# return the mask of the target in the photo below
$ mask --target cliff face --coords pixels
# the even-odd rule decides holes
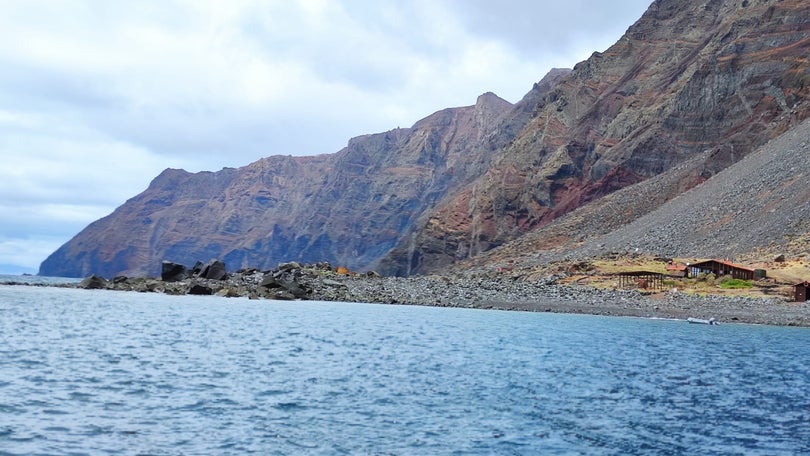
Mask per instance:
[[[103,219],[96,221],[50,256],[41,266],[40,274],[69,276],[157,274],[162,258],[184,263],[221,257],[232,270],[243,266],[272,267],[282,261],[327,261],[356,269],[403,275],[433,272],[540,229],[563,215],[637,183],[646,183],[636,202],[623,196],[622,216],[613,216],[601,230],[631,221],[736,162],[767,141],[797,125],[810,114],[810,5],[801,0],[657,0],[615,45],[568,70],[553,70],[514,106],[490,94],[482,95],[474,106],[441,110],[409,128],[355,138],[337,154],[310,157],[268,157],[242,168],[194,174],[167,169],[143,192]]]
[[[513,105],[488,92],[480,97],[474,106],[441,110],[410,127],[352,139],[346,148],[335,154],[312,157],[268,157],[239,169],[227,168],[217,172],[190,173],[169,169],[157,177],[144,192],[128,201],[108,216],[94,222],[43,262],[39,274],[65,276],[158,275],[162,259],[188,264],[213,258],[223,259],[230,270],[249,266],[269,269],[284,261],[327,261],[357,269],[367,269],[387,253],[421,214],[431,207],[438,199],[481,174],[490,165],[492,128]]]
[[[579,64],[544,97],[535,101],[530,119],[482,176],[444,200],[384,262],[384,272],[405,273],[429,272],[503,244],[541,226],[574,209],[614,191],[658,175],[703,152],[711,152],[698,174],[707,177],[730,165],[808,116],[810,91],[810,5],[801,0],[763,1],[697,1],[657,0],[614,46]]]
[[[667,258],[731,258],[756,262],[782,255],[793,258],[806,258],[810,249],[810,186],[806,185],[807,171],[800,165],[810,154],[810,117],[739,161],[687,191],[682,191],[683,182],[692,183],[699,177],[695,174],[712,153],[703,153],[663,174],[618,191],[579,208],[528,234],[455,267],[491,271],[507,265],[523,272],[558,261],[568,262],[637,252]],[[661,191],[678,195],[666,201]]]

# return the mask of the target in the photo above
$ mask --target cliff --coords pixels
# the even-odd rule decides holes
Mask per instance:
[[[544,97],[535,101],[531,118],[481,177],[443,200],[434,212],[414,229],[414,236],[399,245],[383,263],[385,273],[426,273],[472,257],[526,234],[577,208],[613,192],[667,172],[701,154],[709,153],[690,174],[692,186],[721,170],[809,116],[810,76],[807,57],[810,49],[810,4],[797,0],[749,2],[708,0],[691,2],[657,0],[615,45],[579,64]],[[680,184],[655,197],[660,203],[689,188]],[[632,217],[639,217],[656,205],[643,208],[633,202]]]
[[[387,253],[421,214],[433,206],[438,199],[481,174],[488,167],[492,152],[493,127],[512,105],[489,92],[479,97],[476,105],[439,111],[407,128],[354,138],[339,153],[310,157],[271,156],[241,168],[194,174],[170,168],[154,179],[147,189],[103,218],[93,223],[43,261],[39,274],[78,277],[94,274],[110,277],[117,275],[158,275],[163,258],[187,264],[212,258],[222,258],[230,269],[249,267],[270,268],[283,261],[328,262],[365,270]]]
[[[40,274],[71,276],[156,274],[162,259],[188,263],[215,257],[223,259],[231,270],[244,266],[270,268],[282,261],[327,261],[359,270],[376,269],[385,274],[407,275],[429,273],[472,258],[531,233],[553,233],[533,244],[537,249],[579,243],[592,236],[604,234],[641,217],[750,154],[755,149],[800,124],[810,113],[810,5],[800,0],[705,0],[690,2],[657,0],[616,44],[568,70],[553,70],[514,106],[489,93],[481,96],[473,106],[441,110],[408,128],[354,138],[338,153],[313,157],[268,157],[242,168],[194,174],[169,169],[155,179],[148,189],[78,234],[41,264]]]

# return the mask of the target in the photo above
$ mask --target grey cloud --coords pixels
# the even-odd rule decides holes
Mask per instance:
[[[38,236],[46,236],[61,237],[64,241],[64,236],[67,234],[71,235],[76,234],[88,224],[84,221],[71,221],[55,220],[51,217],[45,216],[26,215],[18,215],[11,219],[7,219],[0,230],[0,240],[11,238],[24,238],[31,235],[33,229]],[[35,205],[32,209],[36,209]]]
[[[330,28],[297,31],[295,36],[286,36],[275,30],[273,22],[265,16],[247,17],[242,24],[244,33],[253,40],[269,59],[277,58],[296,62],[307,67],[323,81],[346,84],[364,91],[387,92],[405,83],[405,73],[401,65],[407,64],[403,58],[416,52],[424,52],[419,45],[420,39],[411,40],[391,30],[381,30],[375,34],[375,27],[386,27],[378,23],[380,18],[374,14],[375,8],[354,10],[359,5],[352,3],[347,13],[349,24],[357,24],[345,30]]]
[[[500,0],[495,8],[490,0],[449,0],[461,13],[471,31],[502,39],[527,56],[534,56],[547,52],[564,52],[576,42],[597,42],[606,40],[612,45],[627,28],[640,17],[650,4],[651,0],[637,0],[595,1],[591,0],[539,1],[529,2],[518,0]],[[605,50],[593,48],[593,52]]]
[[[57,68],[25,62],[0,59],[0,66],[3,70],[0,74],[0,101],[7,107],[18,107],[24,110],[49,110],[63,108],[80,108],[83,110],[120,108],[121,100],[105,89],[105,81],[92,74],[83,74],[78,68],[68,72],[63,68]]]
[[[189,162],[196,162],[200,170],[214,170],[224,166],[243,166],[266,155],[306,155],[335,152],[349,139],[344,137],[348,120],[331,119],[325,123],[325,116],[317,112],[324,106],[311,106],[309,113],[305,106],[280,112],[258,110],[254,111],[212,106],[204,112],[191,113],[165,106],[134,112],[114,112],[110,115],[93,120],[101,129],[118,138],[148,150],[159,151],[161,155],[177,157]]]

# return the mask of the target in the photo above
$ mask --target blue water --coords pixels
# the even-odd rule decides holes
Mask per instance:
[[[312,302],[284,302],[0,285],[0,454],[133,454],[172,455],[248,454],[739,454],[810,454],[810,329],[736,325],[706,326],[670,321],[437,308]]]

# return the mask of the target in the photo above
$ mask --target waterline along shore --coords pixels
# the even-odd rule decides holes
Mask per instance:
[[[226,274],[217,279],[196,276],[180,277],[170,281],[160,279],[119,277],[109,281],[93,275],[80,283],[64,284],[58,286],[174,294],[211,295],[257,299],[335,301],[544,312],[673,319],[714,319],[720,323],[742,323],[810,327],[810,304],[790,302],[779,298],[762,298],[742,296],[701,295],[670,290],[654,293],[644,291],[602,288],[557,283],[558,277],[550,276],[540,280],[527,280],[505,274],[468,273],[445,276],[383,277],[373,274],[344,274],[327,264],[309,265],[286,263],[271,271],[248,269]]]

